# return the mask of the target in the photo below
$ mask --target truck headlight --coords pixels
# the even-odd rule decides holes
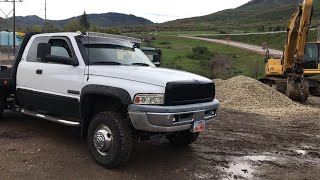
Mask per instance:
[[[134,98],[134,104],[147,105],[160,105],[164,104],[164,94],[137,94]]]

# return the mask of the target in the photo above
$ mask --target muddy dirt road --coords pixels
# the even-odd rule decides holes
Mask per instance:
[[[216,122],[208,126],[206,131],[202,133],[198,141],[188,148],[183,149],[170,146],[165,139],[157,138],[150,142],[136,143],[129,163],[126,167],[115,170],[109,170],[97,165],[90,156],[85,142],[81,142],[77,134],[77,129],[62,126],[34,118],[12,113],[6,113],[0,121],[0,179],[133,179],[240,179],[317,179],[320,175],[320,118],[289,117],[270,117],[233,111],[222,108]]]

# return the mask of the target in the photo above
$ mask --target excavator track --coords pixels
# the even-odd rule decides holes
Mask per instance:
[[[309,88],[310,90],[308,79],[300,80],[296,80],[291,77],[283,76],[270,76],[265,78],[259,79],[259,81],[269,86],[286,95],[291,99],[295,101],[306,102],[309,96]],[[320,90],[318,87],[317,91],[318,90],[320,96]],[[320,81],[318,81],[318,84],[320,88]]]
[[[261,81],[262,83],[274,88],[275,89],[280,92],[284,94],[286,93],[287,85],[287,77],[283,76],[269,76],[271,77],[267,77],[265,78],[259,79],[260,83]]]
[[[308,78],[308,82],[310,87],[309,86],[309,91],[311,95],[316,96],[320,96],[320,80],[319,80]]]

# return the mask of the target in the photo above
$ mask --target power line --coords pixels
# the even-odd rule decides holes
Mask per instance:
[[[15,56],[16,42],[16,12],[15,14],[16,10],[15,12],[16,8],[16,2],[23,2],[23,0],[0,0],[0,2],[8,2],[13,3],[13,53]]]
[[[45,0],[45,15],[44,28],[44,32],[48,31],[47,30],[47,0]]]

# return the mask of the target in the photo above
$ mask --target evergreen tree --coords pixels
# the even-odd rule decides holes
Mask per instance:
[[[87,29],[88,31],[90,27],[90,23],[88,17],[88,16],[84,10],[84,12],[83,14],[80,18],[80,25],[82,28],[83,29],[87,31]]]

